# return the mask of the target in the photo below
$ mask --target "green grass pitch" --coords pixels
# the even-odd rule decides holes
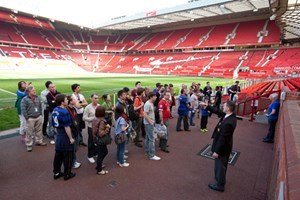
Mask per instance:
[[[32,81],[32,83],[35,87],[38,95],[44,89],[44,85],[47,80],[51,80],[55,84],[58,91],[65,94],[72,94],[71,87],[72,83],[77,83],[81,85],[81,93],[88,99],[92,93],[96,93],[100,95],[106,94],[113,94],[124,87],[133,88],[136,81],[141,81],[143,87],[148,87],[152,89],[154,88],[157,82],[164,84],[174,83],[173,84],[177,94],[182,83],[189,85],[193,82],[200,82],[202,88],[205,86],[207,81],[210,81],[211,85],[213,88],[218,85],[230,85],[235,81],[231,79],[213,78],[191,77],[163,76],[155,76],[123,75],[102,74],[101,77],[88,77],[81,75],[85,77],[58,78],[54,75],[50,76],[43,76],[47,78],[40,78],[40,75],[22,76],[18,74],[17,79],[11,79],[12,76],[8,78],[7,76],[4,77],[0,75],[0,131],[18,127],[19,125],[19,121],[14,104],[16,99],[15,95],[10,93],[15,93],[17,89],[17,82],[21,80],[28,81]],[[66,73],[64,76],[69,77]],[[63,76],[61,73],[59,77]]]

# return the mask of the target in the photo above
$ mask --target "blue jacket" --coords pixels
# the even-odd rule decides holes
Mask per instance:
[[[207,117],[209,113],[208,112],[205,108],[204,110],[204,107],[202,107],[201,114],[202,117]]]
[[[183,95],[181,95],[178,100],[179,101],[178,114],[180,115],[187,116],[189,111],[189,109],[187,105],[188,105],[188,100],[187,96]]]
[[[275,100],[277,101],[272,102],[269,107],[267,113],[270,114],[274,108],[276,110],[275,114],[268,116],[268,119],[271,120],[277,120],[278,118],[280,106],[280,104],[279,100]]]

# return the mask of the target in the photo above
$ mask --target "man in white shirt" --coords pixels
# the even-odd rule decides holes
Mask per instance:
[[[86,128],[85,127],[85,123],[82,118],[83,118],[84,107],[88,105],[88,104],[86,100],[82,94],[78,94],[80,93],[80,85],[75,83],[75,84],[72,85],[71,88],[73,92],[72,97],[76,100],[75,107],[77,115],[78,134],[78,144],[83,146],[87,146],[83,141],[82,133],[82,129]]]
[[[97,94],[92,94],[91,97],[92,102],[88,105],[85,108],[83,115],[83,120],[87,123],[88,129],[88,153],[87,157],[89,162],[91,163],[95,163],[94,155],[95,157],[97,154],[95,148],[93,137],[92,128],[92,123],[95,117],[95,111],[98,106],[99,106],[98,102],[99,98]]]
[[[154,106],[154,102],[155,102],[157,97],[155,92],[150,92],[148,96],[149,98],[149,100],[145,103],[144,108],[144,114],[143,123],[144,121],[146,135],[145,140],[145,151],[147,155],[150,160],[156,160],[154,161],[160,160],[160,157],[156,156],[155,153],[155,148],[154,129],[155,119]]]

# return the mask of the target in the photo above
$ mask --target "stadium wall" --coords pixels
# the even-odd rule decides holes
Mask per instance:
[[[274,147],[274,159],[273,168],[269,185],[268,192],[268,199],[275,199],[298,200],[300,196],[300,130],[300,126],[299,122],[300,116],[300,92],[290,92],[286,86],[283,90],[286,94],[284,102],[282,101],[280,114],[278,123],[276,131],[276,136]]]

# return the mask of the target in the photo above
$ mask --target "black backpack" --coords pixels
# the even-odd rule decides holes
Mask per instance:
[[[134,105],[132,104],[130,105],[129,105],[128,109],[129,115],[129,119],[132,121],[134,121],[140,118],[140,111],[139,109],[135,111],[134,109]]]
[[[227,88],[227,94],[230,95],[231,95],[231,90],[230,92],[231,87]]]

